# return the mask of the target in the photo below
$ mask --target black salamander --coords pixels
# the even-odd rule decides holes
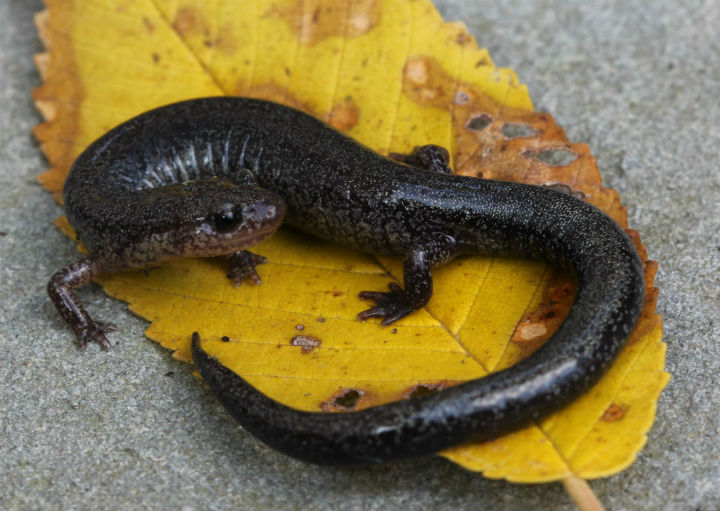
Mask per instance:
[[[302,460],[326,464],[365,464],[429,454],[457,444],[488,439],[513,431],[570,403],[597,381],[620,350],[639,317],[644,298],[643,266],[629,237],[611,218],[582,200],[543,187],[457,176],[449,172],[447,151],[436,146],[424,146],[397,161],[383,157],[307,114],[269,101],[232,97],[187,100],[146,112],[118,126],[92,144],[74,163],[63,191],[67,218],[89,250],[89,257],[54,274],[47,289],[59,311],[74,330],[81,346],[92,341],[109,348],[105,334],[112,326],[91,319],[71,291],[101,272],[147,267],[176,257],[230,254],[230,276],[237,284],[245,278],[260,282],[254,267],[264,259],[245,250],[273,233],[282,220],[312,235],[374,254],[392,254],[404,257],[404,288],[392,282],[388,292],[364,291],[359,296],[376,304],[358,315],[359,319],[380,318],[385,326],[424,306],[432,296],[431,268],[464,253],[542,259],[575,273],[578,281],[576,300],[566,320],[548,342],[528,358],[508,369],[422,397],[340,414],[298,411],[268,398],[203,351],[198,334],[193,335],[193,357],[203,377],[228,411],[248,430],[275,449]]]

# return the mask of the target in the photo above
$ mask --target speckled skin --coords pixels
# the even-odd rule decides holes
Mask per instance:
[[[104,159],[94,185],[82,173],[65,187],[66,209],[80,235],[97,242],[96,250],[120,253],[128,235],[99,236],[96,227],[84,225],[86,217],[75,210],[107,210],[99,197],[113,195],[107,181],[127,181],[137,188],[163,185],[157,162],[178,168],[182,162],[198,161],[198,154],[211,154],[219,161],[212,168],[248,168],[255,183],[285,199],[288,223],[317,236],[372,253],[404,255],[405,290],[393,284],[389,293],[363,292],[361,297],[375,301],[376,306],[359,314],[359,318],[380,317],[387,324],[426,304],[432,293],[431,268],[461,254],[482,254],[543,259],[574,271],[579,279],[575,304],[557,333],[531,357],[508,369],[428,396],[342,414],[308,413],[277,404],[203,352],[198,335],[193,338],[193,356],[202,375],[223,404],[244,427],[276,449],[305,461],[329,464],[363,464],[429,454],[459,443],[492,438],[523,426],[558,409],[582,394],[601,376],[623,344],[639,316],[644,297],[643,267],[631,241],[617,224],[593,206],[568,195],[540,187],[456,176],[446,173],[442,165],[431,165],[435,170],[418,169],[384,158],[308,115],[272,102],[227,97],[190,100],[146,113],[105,135],[110,148],[115,130],[128,138],[120,147],[127,153],[128,171],[108,178]],[[155,216],[136,218],[135,210],[126,212],[122,222],[133,236],[138,231],[153,233]],[[116,151],[99,147],[97,152],[116,159]],[[169,215],[179,213],[171,202],[162,206]],[[172,229],[175,218],[157,230]],[[102,193],[92,193],[102,183]]]

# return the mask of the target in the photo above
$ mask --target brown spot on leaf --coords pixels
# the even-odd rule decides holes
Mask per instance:
[[[335,128],[341,131],[350,131],[358,122],[359,111],[355,102],[349,97],[334,105],[328,117],[328,122]]]
[[[301,347],[301,353],[306,354],[311,353],[316,347],[320,346],[322,342],[319,338],[309,335],[297,335],[292,338],[290,342],[291,345]]]
[[[600,419],[604,422],[616,422],[623,419],[629,407],[612,403],[608,407],[604,412]]]
[[[558,269],[552,269],[553,273],[544,294],[540,306],[535,310],[525,314],[518,324],[510,339],[512,343],[522,348],[521,358],[525,358],[545,343],[556,330],[564,320],[573,304],[575,295],[575,283],[566,275]]]
[[[411,59],[405,64],[403,75],[403,88],[404,92],[417,102],[424,105],[435,106],[441,102],[445,108],[449,105],[444,103],[443,99],[447,99],[447,94],[452,87],[454,82],[448,79],[443,75],[439,75],[435,72],[431,62],[427,59],[418,58]]]
[[[300,43],[306,45],[314,45],[328,38],[336,36],[353,38],[361,36],[369,32],[378,24],[381,14],[381,8],[377,0],[350,0],[343,2],[328,2],[324,0],[296,0],[289,7],[280,7],[274,4],[264,15],[282,18],[294,33]]]
[[[155,30],[155,26],[153,22],[148,18],[147,17],[143,17],[143,22],[145,26],[149,33],[153,33]]]
[[[355,410],[362,407],[363,402],[367,400],[367,395],[365,391],[355,388],[343,388],[338,391],[328,400],[321,403],[320,406],[321,410],[325,412],[341,412]]]
[[[213,41],[213,45],[217,51],[227,55],[233,55],[237,53],[239,48],[238,42],[236,38],[233,25],[227,24],[220,27]]]
[[[180,36],[185,37],[196,34],[209,34],[209,29],[204,19],[201,11],[189,6],[181,7],[176,13],[171,26],[177,31]]]
[[[367,33],[376,26],[380,18],[380,7],[375,0],[356,0],[352,5],[350,15],[348,22],[348,26],[347,37],[358,37]]]
[[[551,304],[570,300],[574,296],[575,288],[574,284],[567,282],[554,282],[547,288],[546,295]]]
[[[531,341],[547,333],[547,327],[541,322],[533,322],[530,320],[522,320],[517,326],[513,336],[513,342],[524,342]]]
[[[288,93],[287,88],[278,85],[274,83],[259,84],[248,88],[244,81],[240,80],[236,85],[233,94],[279,102],[305,112],[311,115],[317,116],[315,112],[310,106],[294,97],[294,96]]]
[[[467,45],[473,41],[473,38],[468,33],[463,31],[464,32],[461,32],[457,35],[455,40],[458,45],[463,46]]]
[[[463,91],[457,91],[455,94],[453,101],[456,105],[463,105],[467,103],[470,99],[467,93]]]
[[[422,87],[427,83],[429,74],[428,63],[423,60],[411,60],[406,65],[404,71],[404,76],[408,83],[415,87]]]

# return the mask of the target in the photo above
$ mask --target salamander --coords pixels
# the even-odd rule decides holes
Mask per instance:
[[[644,299],[643,266],[632,242],[620,226],[595,207],[575,197],[545,187],[452,175],[447,151],[435,145],[419,146],[412,154],[384,157],[304,112],[269,101],[236,97],[216,97],[189,100],[148,111],[118,126],[90,146],[73,165],[63,191],[67,217],[90,252],[88,258],[55,274],[47,287],[57,307],[76,332],[80,345],[92,340],[106,346],[105,325],[90,319],[70,291],[99,272],[141,267],[181,256],[207,256],[225,253],[240,254],[234,280],[260,280],[253,267],[261,258],[244,250],[273,233],[283,216],[287,223],[310,234],[369,253],[402,256],[404,285],[390,283],[388,291],[362,291],[359,296],[374,304],[357,315],[360,320],[378,317],[385,326],[426,305],[433,294],[432,268],[460,255],[473,254],[541,259],[574,273],[578,280],[575,303],[557,332],[531,356],[507,369],[429,395],[345,413],[306,412],[290,408],[266,396],[205,352],[199,336],[193,333],[192,354],[202,376],[222,404],[241,425],[271,447],[305,461],[323,464],[367,464],[430,454],[457,444],[486,440],[516,430],[569,404],[600,378],[620,350],[639,317]]]

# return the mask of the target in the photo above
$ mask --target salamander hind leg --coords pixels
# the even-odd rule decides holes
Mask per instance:
[[[256,266],[260,264],[266,264],[268,259],[263,256],[259,255],[246,250],[242,250],[233,253],[228,256],[228,272],[227,277],[233,281],[235,287],[240,286],[245,279],[249,280],[256,285],[260,284],[262,281],[256,270]]]
[[[53,275],[47,285],[47,292],[62,317],[73,330],[76,336],[78,346],[83,350],[90,341],[98,344],[107,351],[112,346],[104,334],[116,330],[115,324],[103,322],[93,320],[84,309],[81,302],[71,290],[91,282],[92,278],[100,272],[98,265],[92,258],[86,258],[60,270]]]
[[[409,299],[402,287],[393,282],[389,284],[390,292],[383,292],[363,291],[359,293],[359,297],[364,300],[371,300],[375,302],[376,306],[361,312],[357,315],[358,319],[364,320],[375,317],[383,318],[382,325],[388,325],[416,310],[411,304]]]
[[[441,146],[429,144],[428,145],[418,146],[414,148],[413,152],[409,154],[395,153],[390,153],[389,157],[397,161],[418,167],[425,170],[435,171],[441,173],[452,174],[453,172],[449,165],[450,160],[448,150]]]
[[[361,299],[374,301],[377,305],[358,314],[358,319],[363,320],[375,317],[382,318],[382,325],[388,325],[426,305],[432,296],[433,286],[431,270],[434,265],[445,263],[453,258],[458,254],[457,243],[454,237],[443,233],[434,232],[423,236],[419,241],[407,254],[404,261],[404,289],[396,283],[389,283],[390,292],[363,291],[358,295]]]

